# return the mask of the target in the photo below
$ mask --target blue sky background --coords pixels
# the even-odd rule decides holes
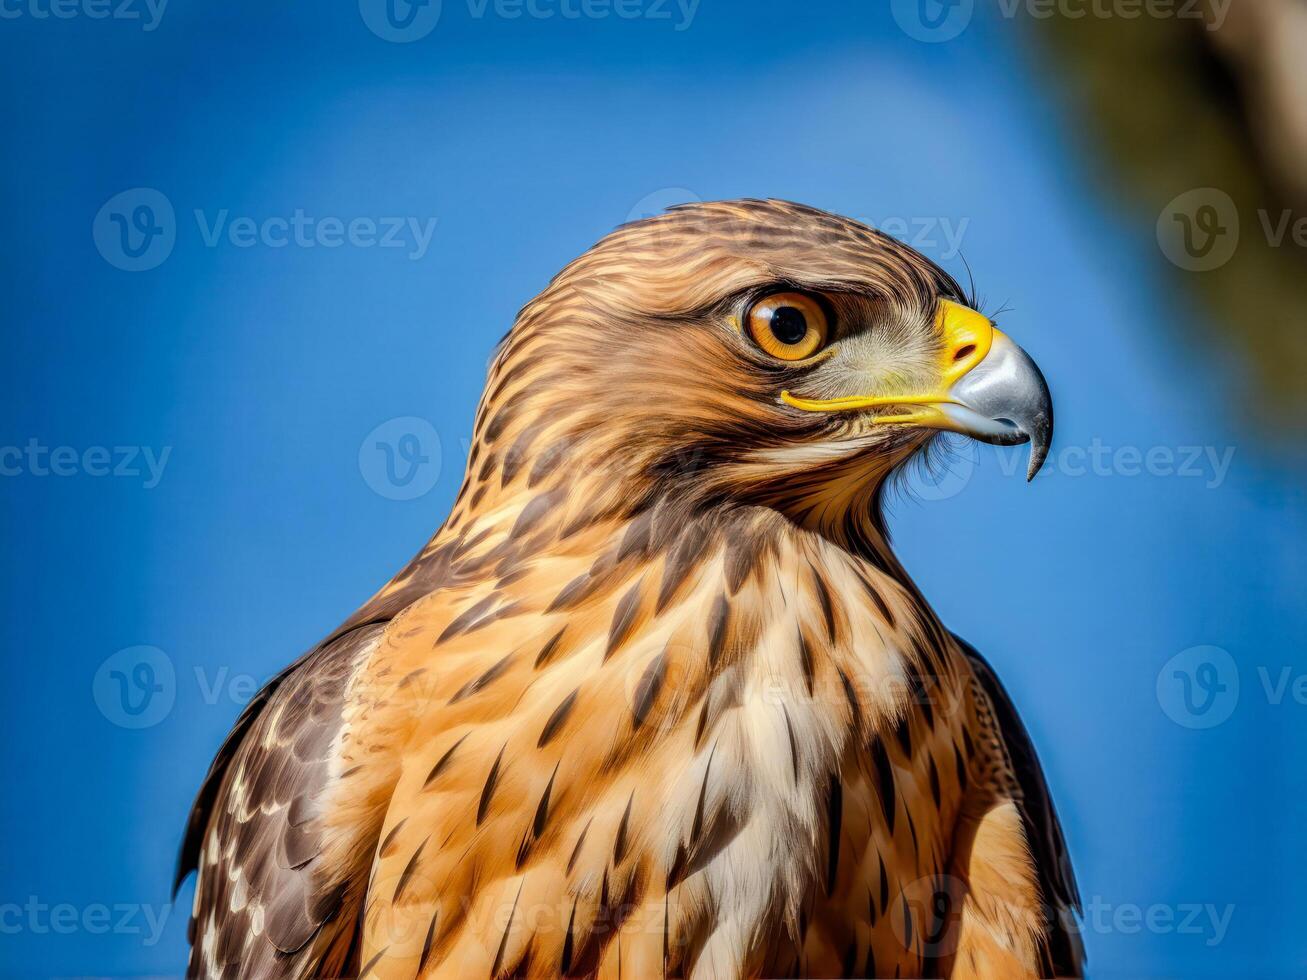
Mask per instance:
[[[620,222],[679,200],[771,195],[805,202],[896,229],[963,279],[967,272],[943,230],[957,234],[981,292],[1049,376],[1059,415],[1052,465],[1027,487],[1017,457],[963,446],[951,472],[895,502],[892,524],[907,564],[948,623],[987,653],[1010,688],[1044,760],[1090,911],[1085,939],[1097,977],[1300,976],[1307,959],[1301,896],[1304,718],[1291,681],[1307,672],[1302,457],[1271,445],[1242,411],[1238,360],[1195,339],[1200,316],[1168,275],[1152,229],[1097,194],[1104,183],[1011,23],[983,14],[946,44],[914,40],[882,5],[703,1],[694,10],[629,0],[639,17],[507,18],[474,0],[446,0],[434,30],[411,43],[391,43],[370,30],[355,4],[180,3],[143,20],[41,17],[46,0],[8,0],[0,31],[3,334],[0,439],[2,522],[4,857],[0,864],[0,975],[170,975],[182,971],[190,884],[168,910],[174,850],[201,774],[250,689],[319,639],[400,567],[442,520],[455,492],[489,353],[518,310],[564,263]],[[291,218],[298,209],[310,218],[436,219],[429,247],[306,247],[204,239],[217,220]],[[133,188],[155,189],[173,206],[175,246],[155,269],[126,272],[101,206]],[[402,416],[428,420],[424,496],[392,500],[370,432]],[[141,456],[121,464],[141,475],[99,476],[94,446],[170,452],[155,486]],[[163,688],[140,716],[125,714],[111,670],[143,682],[139,660]],[[30,441],[75,453],[61,477],[29,462]],[[1123,449],[1156,450],[1150,472]],[[1100,453],[1099,472],[1082,470],[1086,450]],[[1199,687],[1190,708],[1177,670]]]

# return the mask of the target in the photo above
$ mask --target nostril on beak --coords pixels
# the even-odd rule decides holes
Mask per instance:
[[[976,348],[975,344],[969,343],[962,346],[955,351],[953,357],[953,362],[958,362],[963,360],[975,352]]]

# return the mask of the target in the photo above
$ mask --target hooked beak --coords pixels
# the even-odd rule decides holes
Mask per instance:
[[[939,390],[921,394],[849,397],[823,400],[804,399],[782,391],[781,401],[801,410],[817,412],[844,412],[883,406],[913,406],[903,413],[872,417],[874,424],[904,424],[957,432],[997,445],[1032,444],[1027,479],[1031,481],[1045,461],[1053,433],[1052,401],[1044,377],[1030,356],[980,313],[948,300],[941,300],[936,320],[944,340]]]

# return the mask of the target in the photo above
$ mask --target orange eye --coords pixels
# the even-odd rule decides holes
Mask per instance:
[[[829,331],[828,317],[821,304],[811,297],[798,292],[783,292],[764,297],[751,307],[746,320],[749,336],[767,353],[782,360],[795,361],[810,357],[819,351],[827,342]]]

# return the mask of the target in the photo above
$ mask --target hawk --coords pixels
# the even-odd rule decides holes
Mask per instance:
[[[689,205],[620,228],[569,265],[519,315],[489,368],[462,487],[445,524],[400,573],[331,635],[273,679],[243,711],[202,783],[182,842],[177,883],[196,871],[189,974],[202,977],[818,977],[1079,975],[1078,895],[1045,778],[1014,707],[981,655],[945,629],[891,550],[881,507],[887,479],[942,431],[999,443],[1031,442],[1031,476],[1047,454],[1053,420],[1048,390],[1032,359],[969,303],[956,281],[911,248],[854,221],[788,202],[746,200]]]

